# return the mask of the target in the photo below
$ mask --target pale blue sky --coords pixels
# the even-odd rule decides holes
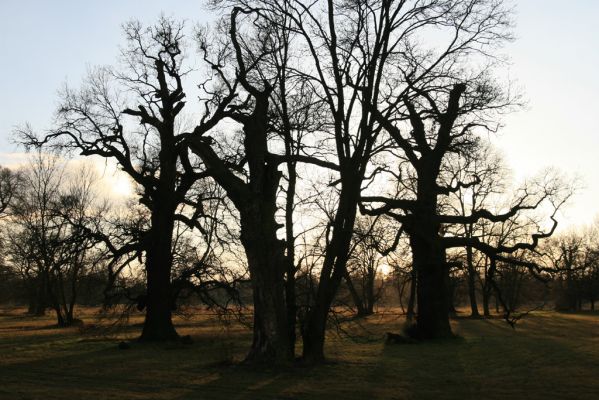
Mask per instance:
[[[514,0],[516,7],[516,41],[504,50],[513,59],[510,74],[524,90],[530,107],[505,119],[506,126],[494,141],[503,151],[511,167],[515,169],[518,177],[529,176],[546,166],[554,165],[567,173],[581,175],[586,186],[565,215],[564,226],[589,222],[599,211],[599,45],[599,0]],[[201,0],[174,1],[128,0],[83,1],[79,0],[0,0],[0,141],[0,162],[5,162],[8,153],[17,151],[8,138],[15,125],[28,121],[36,128],[41,129],[49,126],[56,103],[56,92],[66,80],[74,84],[78,83],[89,65],[114,63],[121,40],[120,23],[132,18],[151,23],[161,12],[194,22],[208,17]]]

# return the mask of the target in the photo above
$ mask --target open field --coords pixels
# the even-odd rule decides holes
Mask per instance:
[[[130,350],[119,350],[116,344],[123,339],[135,337],[139,328],[135,326],[116,337],[101,337],[81,334],[77,328],[55,329],[51,316],[36,319],[22,315],[23,310],[5,309],[0,311],[0,399],[381,399],[599,399],[599,314],[560,314],[549,312],[537,312],[521,322],[515,332],[501,320],[479,320],[459,319],[452,322],[459,339],[424,344],[388,345],[383,344],[384,332],[398,329],[401,320],[389,313],[372,317],[359,329],[354,327],[352,339],[331,332],[327,349],[330,363],[315,367],[296,367],[281,371],[261,370],[235,364],[242,358],[250,340],[249,332],[240,326],[225,329],[209,316],[177,321],[179,333],[193,336],[194,345],[140,345],[134,342]],[[83,320],[93,323],[93,314],[88,309]]]

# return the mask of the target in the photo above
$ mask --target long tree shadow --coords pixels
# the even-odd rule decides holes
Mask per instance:
[[[382,340],[359,343],[332,335],[328,343],[327,352],[334,362],[312,367],[296,367],[280,370],[261,369],[237,364],[245,353],[251,339],[249,333],[220,336],[201,330],[193,335],[194,344],[190,346],[179,344],[145,345],[133,343],[130,350],[117,349],[118,339],[89,342],[74,333],[30,334],[17,338],[2,338],[3,355],[10,355],[8,361],[3,357],[0,364],[0,399],[33,398],[56,399],[72,398],[217,399],[439,399],[560,398],[596,399],[599,387],[596,377],[599,367],[597,318],[540,314],[526,319],[514,330],[499,320],[454,320],[454,329],[463,339],[404,345],[383,345]],[[389,325],[383,324],[370,326],[375,335],[390,329]],[[570,335],[561,333],[568,328]]]
[[[599,358],[576,346],[576,340],[565,341],[561,336],[547,335],[547,331],[553,332],[564,325],[564,321],[532,317],[515,330],[497,320],[460,320],[454,328],[463,336],[463,341],[441,341],[411,345],[386,346],[379,363],[373,372],[374,376],[386,375],[385,382],[394,382],[382,394],[390,397],[394,393],[401,398],[430,399],[492,399],[519,398],[536,399],[559,398],[567,399],[576,398],[596,399],[599,392],[599,385],[592,377],[599,369]],[[586,346],[593,345],[588,340]],[[543,324],[550,322],[550,327]],[[576,330],[586,329],[582,326]]]

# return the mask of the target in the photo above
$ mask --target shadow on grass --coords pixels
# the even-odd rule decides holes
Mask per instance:
[[[592,325],[597,326],[597,320],[584,322],[564,321],[558,316],[530,316],[515,331],[499,320],[459,320],[455,329],[464,339],[460,341],[436,341],[410,346],[387,346],[373,375],[387,374],[386,383],[394,377],[404,383],[399,384],[408,398],[425,399],[490,399],[518,398],[536,399],[559,398],[597,399],[599,387],[592,378],[599,372],[599,357],[589,353],[588,347],[593,345],[587,339],[583,348],[578,347],[577,340],[583,337],[576,335],[569,340],[563,340],[559,331],[569,327],[576,332],[586,331]],[[391,397],[393,389],[384,394]]]
[[[334,362],[312,367],[297,367],[280,370],[259,369],[234,363],[242,359],[251,339],[249,332],[218,336],[205,330],[192,333],[194,344],[190,346],[178,344],[140,344],[133,342],[130,350],[117,350],[118,339],[87,342],[75,333],[31,334],[18,338],[18,346],[11,345],[15,338],[0,338],[4,353],[13,357],[8,363],[0,362],[0,399],[25,398],[63,399],[67,398],[222,399],[476,399],[534,399],[559,398],[595,399],[598,392],[599,355],[591,349],[598,344],[590,330],[596,328],[599,321],[596,317],[549,314],[528,316],[515,331],[500,320],[459,320],[452,323],[460,338],[407,345],[384,345],[382,339],[378,342],[358,343],[331,335],[326,352]],[[390,324],[371,325],[371,332],[378,334],[398,327],[394,321]],[[575,334],[570,337],[560,335],[564,328]],[[21,359],[16,351],[23,352]]]

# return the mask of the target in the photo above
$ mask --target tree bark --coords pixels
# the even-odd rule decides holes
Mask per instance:
[[[178,339],[178,335],[172,322],[172,315],[173,301],[171,283],[172,255],[172,228],[164,225],[171,225],[157,216],[152,219],[157,224],[152,227],[152,239],[146,253],[146,269],[147,289],[145,299],[146,314],[143,329],[139,340],[144,342],[163,341],[169,341]]]
[[[172,245],[176,204],[174,196],[176,168],[176,152],[168,152],[166,140],[163,140],[163,150],[161,154],[161,173],[159,185],[154,195],[151,213],[151,225],[146,248],[146,280],[147,287],[145,299],[146,313],[143,329],[139,340],[146,342],[178,340],[178,336],[172,321],[172,312],[174,304],[171,281],[171,275],[173,263]]]
[[[277,226],[274,219],[274,210],[268,211],[269,217],[255,210],[244,210],[241,214],[241,238],[247,257],[253,291],[254,311],[253,341],[245,362],[273,364],[278,365],[287,363],[291,361],[294,353],[290,343],[289,328],[285,295],[285,282],[284,277],[286,270],[284,251],[284,242],[276,238],[276,232]],[[263,203],[254,205],[259,208],[267,205]]]
[[[406,226],[406,230],[409,234],[413,258],[413,265],[416,272],[418,289],[417,294],[417,304],[418,308],[415,333],[418,339],[426,340],[431,339],[452,337],[449,316],[450,305],[449,298],[449,267],[446,262],[445,249],[439,236],[440,224],[437,215],[436,173],[430,173],[438,168],[424,165],[419,172],[418,195],[414,213]]]
[[[275,215],[277,208],[277,192],[281,175],[277,163],[270,162],[268,150],[268,109],[270,88],[262,92],[252,89],[256,102],[251,115],[240,117],[244,132],[244,157],[247,161],[249,176],[247,182],[237,177],[226,163],[215,153],[210,144],[201,137],[195,138],[191,143],[191,149],[200,157],[211,171],[217,183],[222,186],[240,214],[241,228],[241,241],[247,257],[254,302],[254,336],[252,345],[245,361],[269,364],[286,364],[292,360],[294,352],[291,336],[291,326],[287,315],[293,311],[288,310],[285,296],[291,287],[285,285],[285,274],[290,272],[289,261],[285,255],[285,242],[277,238],[277,230],[283,226],[276,222]]]
[[[415,235],[410,239],[412,247],[414,267],[417,273],[417,281],[418,289],[417,294],[418,308],[416,328],[418,339],[429,339],[444,338],[453,336],[449,322],[449,315],[448,292],[446,283],[447,267],[444,261],[444,250],[433,244],[430,240]]]

